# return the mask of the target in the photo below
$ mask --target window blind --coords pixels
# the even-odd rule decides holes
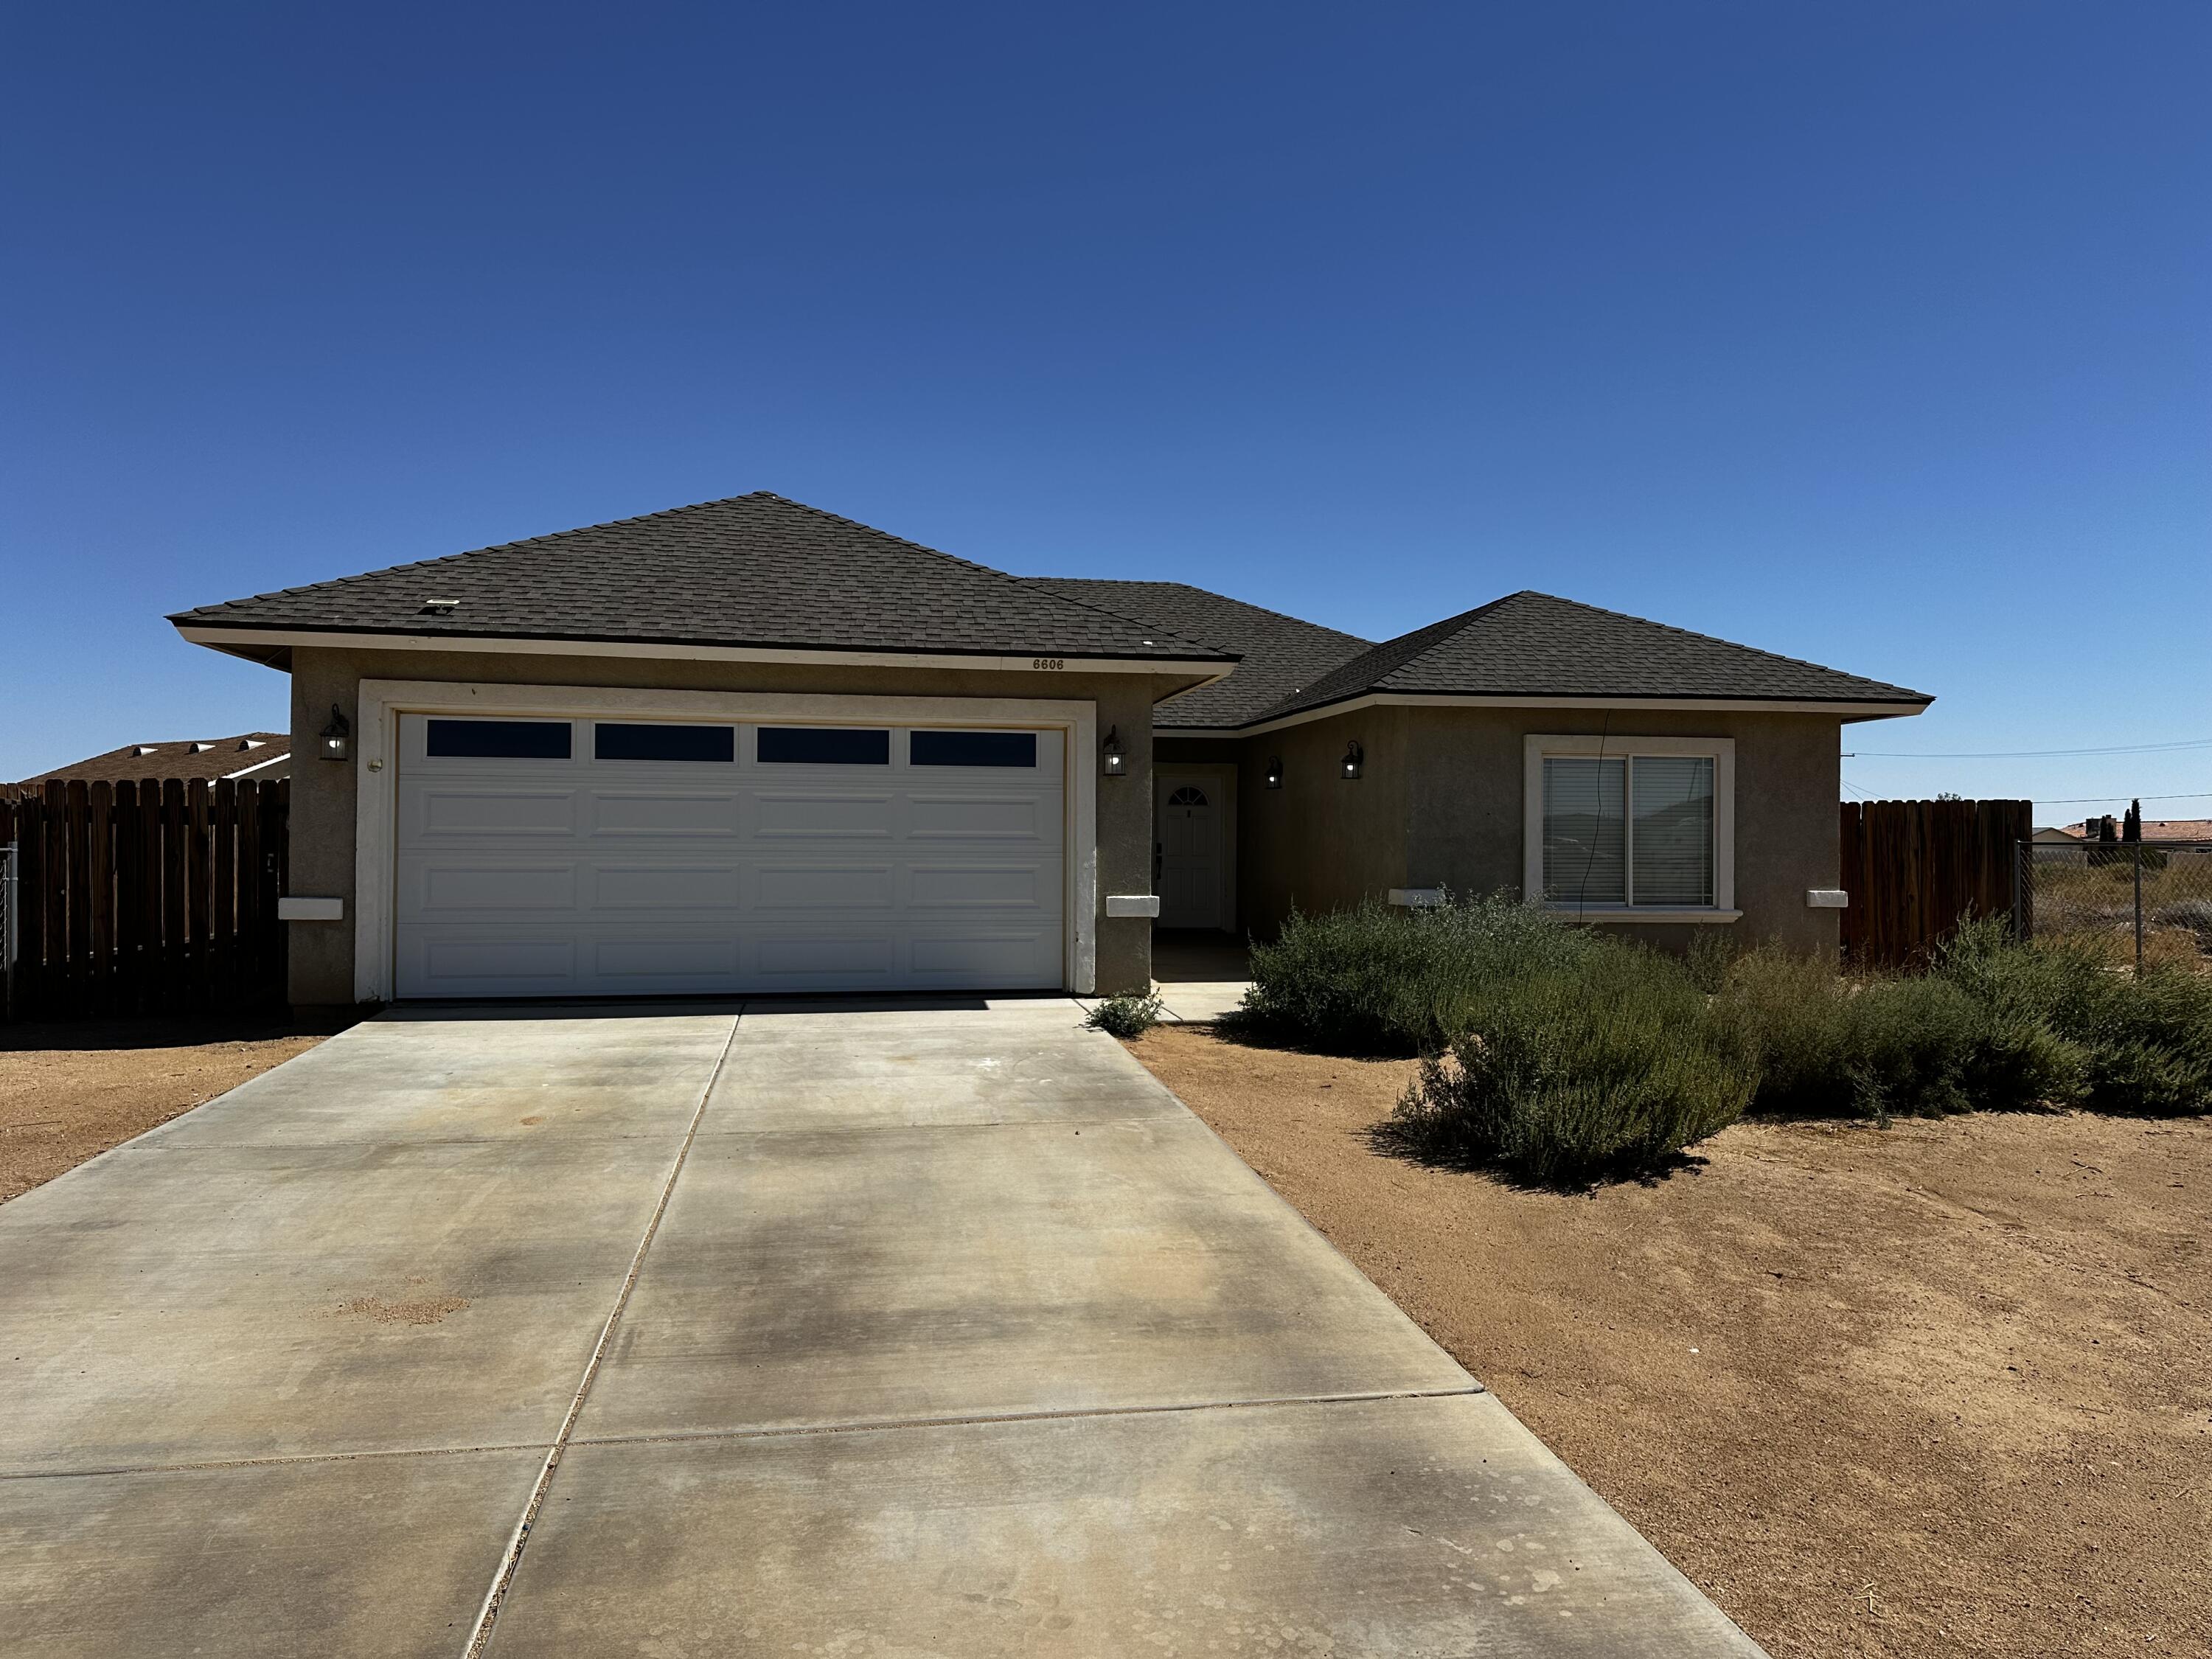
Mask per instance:
[[[1543,863],[1546,897],[1557,903],[1620,905],[1627,902],[1626,823],[1623,811],[1627,763],[1622,758],[1547,757],[1543,760]]]
[[[1635,904],[1710,905],[1714,902],[1714,761],[1705,757],[1638,756],[1630,762],[1632,810],[1631,892]]]

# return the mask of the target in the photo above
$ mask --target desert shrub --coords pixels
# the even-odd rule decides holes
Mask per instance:
[[[1277,1037],[1339,1052],[1369,1054],[1434,1053],[1446,1046],[1499,985],[1526,975],[1566,967],[1583,958],[1597,942],[1593,935],[1510,897],[1495,896],[1413,910],[1371,901],[1322,915],[1293,912],[1273,944],[1254,944],[1250,952],[1252,986],[1241,1017],[1245,1024]]]
[[[1124,993],[1103,1000],[1091,1009],[1085,1023],[1119,1038],[1134,1038],[1158,1024],[1163,1004],[1156,991],[1141,994]]]
[[[1718,1039],[1706,1018],[1706,997],[1683,962],[1626,942],[1594,938],[1577,954],[1501,980],[1471,1006],[1467,1023],[1445,1054],[1430,1059],[1397,1109],[1391,1133],[1424,1153],[1501,1164],[1534,1182],[1559,1184],[1650,1169],[1736,1119],[1750,1098],[1756,1076],[1737,1052]]]

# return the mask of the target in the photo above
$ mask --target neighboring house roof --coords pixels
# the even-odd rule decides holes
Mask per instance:
[[[1551,595],[1524,590],[1375,647],[1279,701],[1261,718],[1271,720],[1375,693],[1522,698],[1652,699],[1925,705],[1934,699],[1922,693]]]
[[[1234,654],[764,491],[189,610],[169,620],[221,649],[223,629],[492,638],[518,638],[864,652],[1204,661],[1228,665]],[[241,637],[241,654],[275,656]]]
[[[2212,841],[2212,819],[2192,820],[2144,820],[2142,825],[2142,837],[2148,841]],[[2093,820],[2066,826],[2063,833],[2076,840],[2092,837],[2096,834]],[[2117,831],[2123,815],[2116,812],[2112,815]]]
[[[2035,828],[2031,837],[2034,842],[2046,844],[2069,844],[2080,842],[2083,837],[2076,830],[2052,827]]]
[[[1116,611],[1139,623],[1238,652],[1243,659],[1227,678],[1167,698],[1155,709],[1155,729],[1226,729],[1249,723],[1294,690],[1370,647],[1366,640],[1182,583],[1077,578],[1027,578],[1032,584]]]
[[[15,787],[41,784],[49,781],[134,781],[149,778],[215,781],[243,774],[258,779],[288,776],[290,742],[288,733],[259,732],[216,738],[178,740],[130,744],[21,781]]]

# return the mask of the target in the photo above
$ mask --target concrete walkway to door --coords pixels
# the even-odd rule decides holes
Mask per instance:
[[[1755,1655],[1745,1638],[1108,1037],[1083,1030],[1073,1003],[1053,999],[927,1007],[888,1003],[422,1011],[375,1020],[0,1209],[0,1645],[11,1654],[443,1655],[617,1654]]]

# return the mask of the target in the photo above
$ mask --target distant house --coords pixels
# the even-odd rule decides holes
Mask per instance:
[[[2212,819],[2181,820],[2145,820],[2142,827],[2142,840],[2152,842],[2212,842]],[[2093,839],[2096,834],[2094,820],[2067,826],[2063,830],[2036,831],[2035,841],[2044,842],[2047,834],[2053,836],[2063,836],[2075,840]]]
[[[2034,830],[2032,837],[2033,843],[2038,845],[2073,845],[2080,843],[2085,837],[2079,828],[2042,827]]]
[[[215,738],[177,740],[128,744],[7,786],[16,790],[41,786],[50,781],[138,781],[147,779],[213,781],[224,779],[272,781],[290,776],[291,745],[289,733],[258,732]]]

